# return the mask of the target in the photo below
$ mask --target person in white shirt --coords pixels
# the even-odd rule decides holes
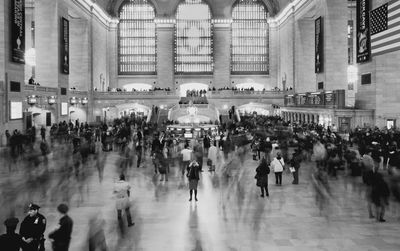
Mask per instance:
[[[182,160],[182,164],[181,169],[182,175],[183,177],[186,169],[187,169],[192,158],[192,150],[190,149],[188,144],[186,144],[184,149],[182,151],[181,149]]]
[[[275,174],[276,181],[276,185],[282,185],[282,174],[284,167],[285,164],[280,152],[277,152],[277,158],[276,156],[270,164],[271,168]]]
[[[215,173],[215,167],[217,162],[218,150],[216,146],[215,147],[215,143],[211,142],[210,146],[208,150],[208,159],[211,163],[209,170],[210,172],[214,171]]]
[[[129,200],[130,194],[130,187],[129,183],[125,181],[125,177],[122,173],[119,178],[121,178],[114,185],[114,193],[116,197],[116,205],[118,216],[118,220],[121,227],[123,222],[122,219],[122,210],[125,210],[126,216],[127,216],[128,226],[129,227],[133,226],[132,218],[130,212],[130,204]]]

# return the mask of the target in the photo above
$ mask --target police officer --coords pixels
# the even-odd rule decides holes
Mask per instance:
[[[23,244],[22,238],[19,234],[15,233],[15,230],[19,221],[17,218],[11,217],[13,218],[8,218],[4,223],[6,227],[6,234],[1,235],[0,238],[0,246],[2,250],[13,251],[19,251]]]
[[[46,228],[46,218],[38,212],[40,207],[35,204],[30,204],[28,214],[25,218],[21,224],[20,229],[20,234],[24,242],[22,248],[23,251],[44,251],[44,232]]]

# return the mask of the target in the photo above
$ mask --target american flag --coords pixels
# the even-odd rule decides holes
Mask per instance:
[[[370,15],[371,33],[371,48],[372,56],[376,56],[384,54],[398,50],[400,50],[400,0],[392,0],[387,3],[371,11]]]

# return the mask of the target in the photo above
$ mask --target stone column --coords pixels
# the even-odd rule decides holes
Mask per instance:
[[[9,111],[9,101],[22,101],[25,99],[24,94],[24,64],[15,63],[11,61],[11,47],[10,24],[10,17],[11,1],[8,0],[4,1],[0,1],[0,117],[0,146],[3,141],[4,131],[7,129],[12,130],[16,129],[21,130],[23,129],[23,120],[9,120],[10,116]],[[21,92],[9,92],[10,81],[19,82],[21,86]],[[26,102],[23,102],[23,108],[26,109]]]
[[[328,90],[343,89],[347,89],[347,19],[348,12],[347,1],[335,1],[321,0],[319,6],[317,6],[316,13],[323,17],[324,31],[324,67],[323,72],[317,75],[317,82],[324,82],[324,89]]]
[[[36,56],[36,81],[40,83],[41,86],[52,87],[63,87],[68,88],[69,75],[61,73],[60,59],[61,39],[61,17],[68,19],[68,9],[64,0],[37,0],[35,3],[35,22],[36,30],[35,34]]]
[[[118,79],[118,48],[117,44],[118,42],[117,37],[118,25],[115,23],[111,23],[110,26],[108,34],[109,38],[108,48],[108,60],[109,74],[108,85],[111,88],[115,88],[117,87]],[[107,86],[104,86],[105,90],[103,91],[107,91]]]
[[[174,47],[173,49],[174,43],[174,23],[158,23],[156,28],[157,36],[157,87],[164,88],[170,87],[172,91],[176,89],[174,88],[178,88],[174,83]]]
[[[218,23],[214,24],[214,39],[213,43],[214,51],[214,68],[213,85],[216,89],[231,85],[230,77],[231,65],[231,46],[230,48],[231,42],[231,25],[228,21],[227,23]]]

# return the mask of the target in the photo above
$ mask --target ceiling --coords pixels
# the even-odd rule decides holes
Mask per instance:
[[[211,6],[211,10],[214,18],[227,18],[231,17],[231,12],[232,6],[236,0],[204,0]],[[158,17],[169,17],[174,15],[177,5],[183,0],[148,0],[154,4],[156,11]],[[91,0],[95,2],[110,14],[110,15],[115,16],[118,11],[119,7],[125,0]],[[287,4],[293,0],[259,0],[264,2],[267,7],[269,11],[271,16],[275,15],[287,5]]]

